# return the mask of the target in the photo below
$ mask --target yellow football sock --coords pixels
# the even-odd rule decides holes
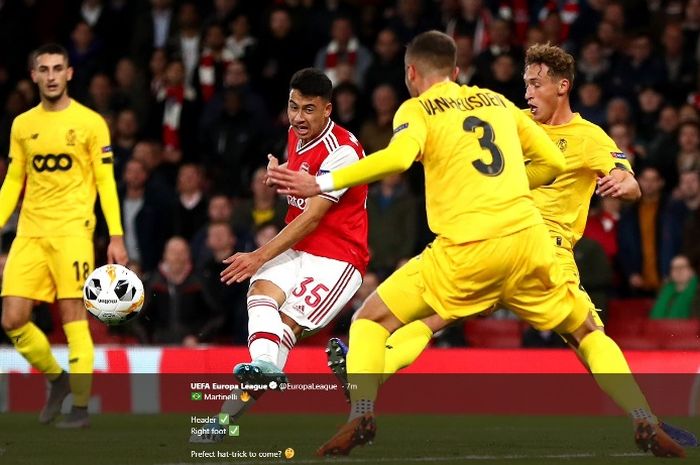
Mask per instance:
[[[384,360],[386,340],[389,336],[388,330],[381,325],[373,321],[365,319],[358,319],[351,324],[349,335],[349,345],[351,349],[348,354],[347,360],[348,382],[357,388],[350,390],[351,401],[354,402],[361,399],[375,401],[381,374],[384,367]]]
[[[413,363],[423,351],[431,340],[433,333],[431,329],[421,320],[416,320],[396,330],[386,341],[386,350],[382,383],[399,370]]]
[[[63,370],[59,365],[52,353],[48,340],[43,332],[32,322],[28,322],[23,326],[17,329],[6,331],[6,333],[13,343],[18,352],[36,369],[45,374],[48,379],[52,381],[58,377]]]
[[[73,405],[77,407],[87,407],[90,395],[93,369],[94,353],[94,348],[89,329],[88,323],[85,319],[68,323],[63,326],[69,346],[70,385],[73,396]]]
[[[579,346],[579,353],[588,366],[598,385],[617,405],[634,418],[645,418],[656,422],[656,418],[652,415],[649,405],[634,378],[622,352],[614,341],[601,331],[597,330],[584,337]]]

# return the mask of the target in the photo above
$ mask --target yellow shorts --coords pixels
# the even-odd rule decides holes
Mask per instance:
[[[573,252],[565,247],[556,246],[555,250],[557,261],[572,292],[575,298],[587,306],[597,326],[602,328],[604,325],[595,306],[587,293],[580,283],[580,275],[575,261]]]
[[[561,333],[568,333],[579,327],[587,317],[590,309],[571,290],[555,258],[555,251],[546,227],[542,224],[530,227],[508,236],[463,244],[453,244],[440,236],[418,256],[399,269],[380,285],[377,291],[382,300],[399,320],[406,323],[437,313],[444,320],[449,321],[477,314],[500,302],[538,330],[555,329]]]
[[[93,243],[90,238],[68,236],[64,237],[16,237],[12,243],[3,274],[2,287],[2,296],[14,296],[43,301],[52,302],[57,299],[81,298],[85,280],[94,267],[94,254]]]

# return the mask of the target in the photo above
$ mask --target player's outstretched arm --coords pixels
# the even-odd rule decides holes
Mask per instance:
[[[14,211],[16,206],[24,183],[25,173],[25,169],[24,164],[17,161],[13,161],[10,157],[10,162],[5,179],[0,190],[0,229],[4,226],[10,216]]]
[[[287,250],[315,230],[325,214],[334,204],[331,200],[316,196],[308,199],[306,209],[275,236],[271,241],[251,253],[237,253],[223,261],[229,266],[221,272],[221,281],[229,285],[235,282],[241,282],[249,278],[266,262]]]
[[[596,193],[602,197],[610,197],[617,198],[628,201],[637,201],[641,196],[641,191],[636,180],[631,172],[618,168],[614,168],[609,174],[598,179]]]
[[[525,166],[530,189],[534,189],[543,185],[551,183],[565,168],[565,159],[562,153],[551,140],[544,130],[522,112],[513,106],[512,110],[515,117],[524,157],[530,162]]]
[[[294,171],[280,167],[272,168],[269,172],[270,179],[280,186],[278,193],[306,198],[322,193],[373,182],[383,178],[391,174],[406,171],[416,159],[420,152],[420,145],[413,139],[408,137],[394,138],[387,148],[378,151],[352,164],[317,177],[301,171]]]

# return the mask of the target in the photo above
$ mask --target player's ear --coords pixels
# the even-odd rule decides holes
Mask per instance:
[[[561,79],[559,82],[558,91],[558,95],[561,96],[568,94],[570,89],[571,85],[570,81],[567,79]]]
[[[69,66],[66,71],[66,77],[67,81],[71,81],[72,79],[74,69],[70,66]]]
[[[451,79],[452,81],[456,81],[459,73],[459,67],[457,66],[456,65],[452,72]]]
[[[324,117],[326,118],[330,117],[330,116],[332,112],[332,104],[329,100],[325,105],[324,110]]]

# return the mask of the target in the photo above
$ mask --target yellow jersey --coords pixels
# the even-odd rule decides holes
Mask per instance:
[[[420,147],[419,161],[423,163],[425,172],[426,207],[429,226],[434,233],[456,243],[465,243],[509,235],[533,225],[542,223],[542,219],[532,199],[523,158],[530,155],[554,160],[559,167],[563,166],[562,156],[540,128],[509,101],[498,93],[472,86],[463,86],[446,81],[434,85],[419,96],[408,100],[401,105],[394,117],[394,142],[400,138],[412,138]]]
[[[20,214],[17,235],[25,237],[70,236],[92,236],[95,226],[94,206],[99,182],[104,182],[105,190],[100,189],[101,196],[109,197],[110,208],[105,209],[105,199],[102,199],[103,210],[107,219],[111,235],[120,235],[122,232],[113,174],[113,157],[107,124],[100,115],[72,99],[67,108],[60,111],[46,111],[41,104],[16,117],[12,125],[10,151],[10,164],[8,175],[12,172],[20,186],[26,177],[24,197]],[[1,205],[3,216],[16,205]]]
[[[633,171],[625,155],[608,135],[598,126],[582,118],[579,114],[575,113],[571,121],[561,125],[540,125],[563,154],[566,160],[566,168],[553,183],[534,189],[532,193],[536,205],[540,211],[551,233],[564,239],[563,247],[572,248],[581,237],[585,228],[591,198],[595,190],[598,177],[607,175],[615,168]],[[529,114],[529,110],[524,110],[524,114]]]

